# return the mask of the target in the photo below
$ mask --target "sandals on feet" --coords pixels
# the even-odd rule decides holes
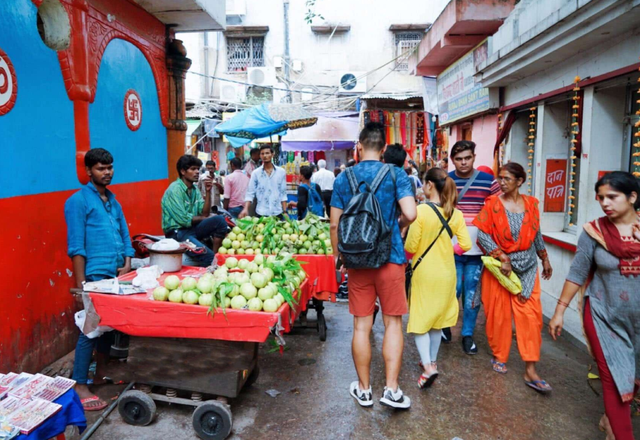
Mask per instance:
[[[437,371],[428,376],[423,373],[424,374],[421,374],[418,380],[418,384],[419,388],[423,389],[431,387],[437,378],[438,377],[438,373]]]
[[[506,365],[506,363],[498,362],[494,357],[491,361],[492,366],[494,371],[500,374],[506,374],[508,371]]]
[[[81,403],[83,407],[84,411],[99,411],[104,409],[109,405],[98,397],[95,395],[84,399],[81,399]]]
[[[542,394],[547,394],[551,393],[552,389],[552,388],[546,381],[542,380],[533,380],[529,381],[525,379],[525,384],[538,392]]]
[[[418,384],[419,388],[423,389],[431,387],[437,378],[439,374],[437,369],[437,365],[435,362],[431,362],[431,366],[435,367],[435,371],[429,375],[427,375],[424,373],[421,374],[418,380]],[[421,368],[423,363],[420,363]]]

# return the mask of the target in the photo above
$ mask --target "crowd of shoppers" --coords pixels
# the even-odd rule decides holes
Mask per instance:
[[[385,145],[384,126],[368,122],[360,134],[356,149],[359,160],[330,173],[321,159],[315,172],[311,166],[302,166],[297,206],[301,219],[309,212],[319,215],[330,214],[331,239],[338,267],[349,276],[349,309],[354,318],[352,351],[357,377],[348,390],[361,406],[370,407],[374,404],[370,370],[372,355],[370,336],[378,301],[385,327],[382,351],[385,364],[385,381],[379,402],[392,408],[409,409],[411,401],[398,384],[403,352],[402,315],[409,314],[407,333],[413,334],[422,371],[416,382],[420,388],[429,388],[440,374],[437,365],[440,343],[452,340],[450,328],[457,324],[461,300],[463,309],[461,339],[463,352],[472,355],[479,351],[473,338],[480,304],[484,305],[487,341],[492,355],[491,366],[496,373],[506,374],[514,327],[517,347],[524,364],[523,383],[542,394],[549,394],[553,388],[537,374],[543,330],[540,278],[549,280],[554,272],[541,235],[539,201],[520,192],[528,177],[522,165],[506,162],[496,176],[475,168],[475,144],[469,140],[454,143],[450,155],[454,170],[432,166],[419,179],[417,167],[407,162],[403,145]],[[599,179],[594,191],[605,215],[584,225],[571,267],[548,331],[555,340],[562,332],[564,313],[575,296],[579,294],[585,334],[602,379],[605,410],[601,423],[613,440],[633,440],[629,405],[638,390],[640,375],[636,360],[640,358],[640,328],[636,316],[640,306],[636,293],[640,274],[640,183],[627,172],[610,172]],[[206,172],[200,173],[202,162],[192,155],[181,156],[176,165],[179,178],[170,184],[162,199],[162,226],[166,237],[193,243],[205,250],[190,257],[207,267],[228,231],[228,222],[211,207],[218,206],[239,219],[249,214],[252,203],[260,216],[280,216],[288,209],[285,171],[273,163],[273,149],[268,145],[251,151],[251,159],[244,166],[239,158],[230,158],[230,172],[223,181],[213,161],[206,162]],[[77,285],[129,273],[133,254],[126,219],[113,193],[107,188],[113,177],[113,157],[105,150],[96,147],[84,156],[89,183],[65,202],[65,213],[68,229],[68,254],[72,260]],[[77,344],[74,371],[77,389],[85,410],[102,410],[107,404],[89,391],[87,384],[88,370],[94,348],[104,357],[113,335],[108,333],[93,341],[81,334]],[[357,211],[354,206],[367,214],[379,230],[378,241],[363,247],[361,253],[387,253],[373,265],[356,264],[353,255],[347,260],[342,257],[353,230],[345,226]],[[495,262],[497,269],[487,270]]]

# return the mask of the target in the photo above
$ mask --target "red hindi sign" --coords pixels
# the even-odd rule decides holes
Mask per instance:
[[[546,168],[545,184],[544,203],[544,212],[564,212],[567,186],[567,159],[547,159]]]

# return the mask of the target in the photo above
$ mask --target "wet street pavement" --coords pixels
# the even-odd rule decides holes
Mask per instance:
[[[320,342],[315,329],[299,329],[285,337],[289,349],[282,354],[270,352],[268,343],[261,347],[260,376],[256,384],[246,389],[239,398],[231,401],[234,426],[230,439],[377,439],[482,440],[594,440],[606,438],[597,425],[603,411],[599,382],[589,386],[586,376],[591,359],[587,354],[566,341],[554,343],[545,332],[539,372],[554,388],[553,396],[542,396],[525,386],[522,378],[524,363],[519,359],[514,340],[508,374],[500,375],[492,372],[487,342],[483,331],[484,315],[480,315],[476,341],[479,347],[479,355],[469,356],[462,352],[458,328],[454,329],[454,343],[442,345],[438,361],[441,376],[430,390],[419,390],[416,383],[419,375],[418,356],[412,337],[405,338],[405,351],[400,383],[403,390],[413,400],[410,411],[401,412],[382,407],[378,402],[384,383],[384,373],[381,352],[383,332],[382,320],[378,317],[371,340],[373,345],[372,380],[375,402],[373,409],[361,408],[349,395],[348,386],[356,377],[350,353],[352,320],[346,304],[327,304],[325,311],[328,327],[327,342]],[[191,424],[192,409],[159,403],[157,420],[145,428],[126,425],[115,410],[91,438],[97,440],[120,440],[195,439]],[[106,398],[115,391],[116,387],[101,387],[99,394]],[[274,398],[264,392],[274,389],[281,393]],[[640,423],[635,419],[636,435],[640,439]],[[309,312],[310,321],[315,318],[314,312]],[[90,423],[99,416],[92,413]]]

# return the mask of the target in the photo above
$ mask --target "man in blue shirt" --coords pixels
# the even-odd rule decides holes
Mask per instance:
[[[89,150],[84,159],[90,182],[66,201],[64,209],[68,238],[68,254],[71,259],[77,287],[82,289],[84,281],[94,281],[119,276],[131,271],[131,259],[134,255],[127,224],[120,205],[112,192],[107,189],[113,178],[113,157],[109,152],[101,148]],[[76,348],[73,373],[73,378],[76,382],[76,389],[85,410],[94,411],[103,409],[108,405],[89,391],[87,385],[88,373],[94,348],[98,350],[98,364],[104,364],[108,356],[113,334],[107,333],[98,338],[89,339],[81,332]]]
[[[257,200],[256,209],[257,216],[279,216],[286,212],[287,207],[286,176],[285,170],[273,164],[273,150],[270,145],[264,144],[260,149],[260,157],[263,165],[252,171],[251,178],[245,197],[245,206],[243,210],[239,215],[239,219],[249,215],[250,206],[255,196]]]
[[[383,346],[386,374],[386,383],[380,403],[395,408],[406,409],[410,407],[410,399],[403,394],[397,382],[402,361],[403,343],[402,316],[408,312],[405,288],[405,255],[400,230],[414,221],[417,215],[416,205],[410,181],[406,173],[397,172],[395,182],[391,174],[387,174],[375,194],[383,213],[385,222],[392,228],[392,245],[388,262],[377,269],[348,269],[349,307],[350,313],[354,315],[354,332],[352,342],[352,353],[359,380],[351,384],[350,393],[361,406],[369,407],[373,405],[370,377],[371,347],[369,339],[372,327],[376,296],[380,299],[385,327]],[[385,145],[384,127],[377,123],[368,123],[360,134],[357,149],[362,162],[353,168],[357,181],[371,184],[379,171],[385,165],[380,161]],[[353,196],[345,173],[341,173],[336,179],[331,204],[332,208],[330,217],[332,246],[338,262],[340,258],[338,248],[338,225],[343,212]]]

